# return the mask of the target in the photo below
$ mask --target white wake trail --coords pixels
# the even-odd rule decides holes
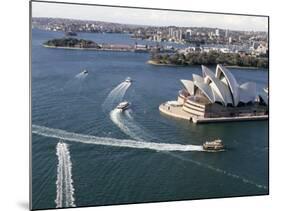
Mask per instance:
[[[131,111],[133,110],[129,109],[125,111],[125,115],[131,120],[133,120],[133,116],[131,115]]]
[[[56,204],[56,208],[61,208],[63,205],[63,162],[62,147],[58,145],[60,144],[58,142],[57,146],[57,150],[56,154],[58,158],[57,173],[57,177],[56,186],[57,194],[55,202]]]
[[[170,155],[175,157],[183,161],[187,161],[193,163],[197,165],[208,169],[225,175],[234,179],[236,179],[242,181],[244,183],[256,186],[258,188],[267,190],[268,188],[267,186],[259,184],[253,181],[243,177],[236,174],[231,173],[227,171],[213,166],[206,163],[203,163],[196,161],[195,160],[180,156],[181,155],[177,155],[174,153],[169,153]]]
[[[154,137],[146,133],[142,128],[137,125],[133,119],[133,118],[127,110],[122,113],[122,111],[117,109],[115,109],[110,112],[110,117],[114,124],[120,128],[124,133],[131,137],[140,141],[145,141],[142,137],[151,138],[147,140],[150,140],[155,139]],[[255,186],[262,189],[267,189],[267,187],[266,186],[255,183],[255,182],[232,173],[226,171],[207,164],[202,163],[191,159],[182,157],[172,152],[166,151],[162,153],[164,153],[182,160],[190,162],[200,166],[226,175],[235,179],[241,180],[243,183],[247,183]],[[197,148],[199,146],[193,145],[187,145],[192,149],[193,147]]]
[[[129,82],[122,82],[109,93],[104,102],[102,105],[103,109],[107,110],[105,111],[109,111],[111,110],[116,106],[122,101],[125,94],[128,88],[130,87],[131,83]]]
[[[74,76],[75,77],[71,79],[66,82],[63,87],[60,88],[60,91],[64,91],[68,89],[77,88],[77,86],[81,86],[81,82],[82,84],[85,78],[86,80],[86,78],[88,75],[89,74],[82,73],[78,73],[78,74]]]
[[[72,165],[70,157],[70,155],[67,144],[60,141],[57,145],[58,166],[57,167],[57,179],[56,183],[57,187],[57,196],[55,201],[57,206],[56,205],[57,208],[66,207],[75,207],[74,189],[73,185],[72,174]],[[65,201],[64,199],[65,196]]]
[[[245,183],[247,183],[263,189],[267,189],[269,187],[262,185],[258,184],[252,181],[234,174],[228,172],[221,169],[219,169],[207,164],[202,164],[201,162],[195,161],[191,159],[180,157],[173,153],[170,153],[170,151],[204,151],[202,146],[187,145],[175,144],[157,143],[137,141],[131,140],[122,140],[113,138],[99,137],[68,132],[64,130],[50,128],[36,125],[32,125],[32,133],[43,136],[53,138],[76,142],[80,143],[111,146],[141,149],[146,149],[166,152],[170,155],[174,156],[182,160],[191,162],[195,164],[226,175],[236,179],[241,180]],[[60,192],[58,190],[57,200],[61,198]],[[61,165],[62,161],[60,161],[58,166]],[[62,171],[59,167],[58,172]],[[60,156],[62,153],[57,152]],[[63,158],[59,157],[59,161]],[[57,182],[57,185],[62,183]],[[74,203],[74,197],[73,199],[73,205]],[[60,179],[57,180],[60,181]]]
[[[74,201],[75,203],[74,194],[74,190],[72,176],[72,165],[70,157],[70,153],[66,144],[64,142],[64,147],[63,149],[65,158],[64,161],[65,179],[65,184],[66,202],[66,207],[75,207]]]
[[[159,143],[140,141],[125,139],[124,140],[120,139],[105,137],[98,137],[90,135],[87,135],[69,132],[64,130],[50,128],[36,125],[32,125],[32,133],[47,137],[59,139],[76,142],[88,144],[103,145],[107,146],[122,147],[128,148],[145,149],[153,150],[158,151],[204,151],[202,146],[188,145],[179,144]]]
[[[77,73],[79,74],[75,75],[75,78],[82,80],[84,80],[88,75],[88,73],[86,73],[80,72],[82,73]]]
[[[135,122],[132,117],[129,113],[128,110],[122,111],[118,109],[115,109],[110,112],[110,118],[115,125],[120,128],[122,132],[123,132],[132,138],[136,140],[141,141],[147,142],[148,141],[157,140],[157,138],[153,136],[148,133]]]

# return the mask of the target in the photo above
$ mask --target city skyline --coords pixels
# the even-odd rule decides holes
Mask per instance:
[[[98,21],[126,24],[156,26],[166,26],[189,27],[204,27],[226,29],[244,31],[268,31],[268,18],[261,16],[234,15],[230,14],[220,14],[197,12],[174,11],[158,10],[151,10],[130,8],[84,5],[78,5],[58,3],[38,2],[32,2],[32,17],[39,17],[62,18]],[[106,16],[103,14],[111,14]]]

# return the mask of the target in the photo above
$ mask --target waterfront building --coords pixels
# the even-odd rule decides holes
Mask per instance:
[[[217,65],[215,73],[205,66],[202,65],[202,76],[194,74],[192,80],[188,80],[182,79],[183,89],[180,90],[177,101],[168,101],[168,103],[161,104],[159,108],[163,113],[180,118],[192,120],[194,122],[222,121],[226,120],[229,121],[263,119],[268,119],[268,93],[257,94],[256,88],[256,84],[252,82],[247,82],[240,85],[236,80],[236,79],[228,69],[221,65]]]

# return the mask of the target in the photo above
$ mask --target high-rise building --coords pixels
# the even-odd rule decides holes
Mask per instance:
[[[169,30],[169,37],[173,37],[174,32],[174,28],[171,27],[167,30]]]
[[[174,31],[173,32],[172,38],[173,37],[175,39],[177,39],[178,35],[178,31],[176,30]]]
[[[215,35],[218,36],[220,36],[220,30],[218,29],[215,30]]]
[[[191,29],[187,29],[186,32],[186,38],[190,38],[192,35],[192,30]]]
[[[173,33],[173,38],[177,40],[182,40],[182,30],[180,29],[178,30],[174,30]]]
[[[225,32],[225,36],[227,39],[228,35],[228,29],[226,29]]]
[[[180,28],[178,36],[178,40],[182,40],[182,30]]]

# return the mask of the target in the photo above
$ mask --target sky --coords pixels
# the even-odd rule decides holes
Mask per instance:
[[[85,5],[79,5],[55,3],[37,2],[32,2],[32,17],[43,17],[64,18],[68,18],[84,20],[102,21],[127,24],[159,26],[168,26],[193,27],[205,27],[249,31],[268,31],[268,21],[267,17],[247,16],[235,15],[215,14],[192,12],[165,11],[141,9],[123,8],[109,7]]]

